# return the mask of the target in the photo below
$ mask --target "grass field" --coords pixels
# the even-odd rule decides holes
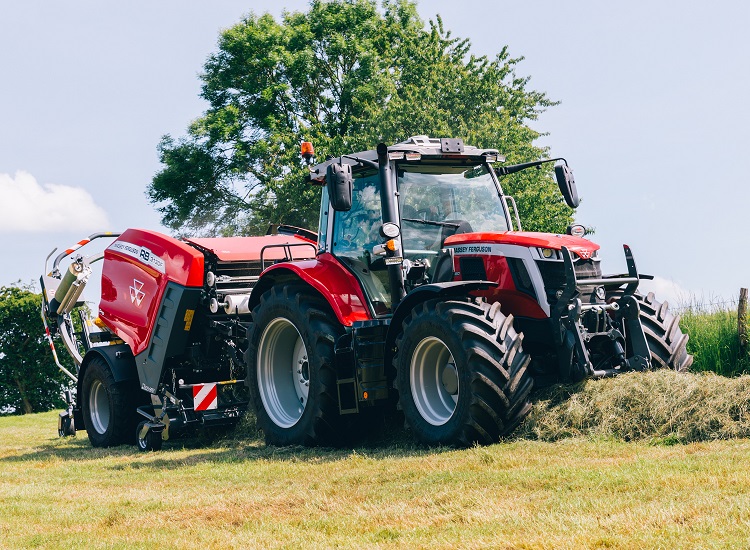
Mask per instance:
[[[666,445],[577,437],[554,442],[520,440],[464,450],[419,448],[404,438],[355,449],[270,448],[253,436],[253,429],[241,431],[238,439],[209,444],[192,439],[166,442],[163,452],[140,454],[132,446],[101,450],[91,448],[84,432],[65,440],[57,437],[55,413],[0,418],[0,545],[4,548],[577,548],[737,548],[750,546],[750,439]]]

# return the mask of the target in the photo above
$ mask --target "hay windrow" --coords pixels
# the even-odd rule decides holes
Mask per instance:
[[[649,440],[666,443],[687,443],[699,441],[750,437],[750,375],[728,378],[711,373],[695,373],[681,374],[666,370],[650,372],[625,374],[612,379],[588,380],[575,385],[558,385],[539,391],[533,396],[534,407],[530,415],[514,434],[514,438],[533,439],[551,441],[578,436],[613,438],[625,440]]]

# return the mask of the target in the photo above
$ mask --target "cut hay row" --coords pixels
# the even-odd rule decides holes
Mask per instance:
[[[625,440],[651,440],[664,443],[686,443],[711,440],[750,437],[750,375],[728,378],[711,373],[695,373],[681,374],[665,370],[651,372],[626,374],[612,379],[588,380],[572,386],[554,386],[535,393],[532,413],[514,435],[515,438],[555,441],[563,438],[579,436],[613,438]]]

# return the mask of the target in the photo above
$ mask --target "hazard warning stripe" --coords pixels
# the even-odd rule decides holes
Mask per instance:
[[[207,383],[205,384],[198,384],[193,387],[194,409],[195,411],[199,411],[217,409],[217,383]]]
[[[90,239],[87,238],[80,241],[74,245],[70,248],[66,249],[65,254],[69,254],[73,252],[79,248],[90,242]]]

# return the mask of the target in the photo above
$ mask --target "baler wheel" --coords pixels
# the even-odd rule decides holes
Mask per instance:
[[[61,437],[76,436],[76,431],[73,418],[66,412],[59,415],[58,424],[58,435]]]
[[[136,428],[136,442],[138,449],[142,452],[158,451],[161,450],[163,441],[161,431],[157,431],[150,429],[146,432],[145,436],[141,437],[141,432],[148,422],[149,421],[141,421]]]
[[[476,443],[491,444],[517,427],[531,409],[529,397],[533,382],[527,367],[531,358],[521,349],[522,336],[512,327],[512,318],[501,313],[499,305],[468,299],[447,301],[431,300],[417,306],[403,324],[403,331],[396,341],[397,351],[392,362],[396,370],[396,385],[406,422],[420,441],[430,445],[444,444],[465,447]]]
[[[693,363],[693,356],[688,354],[686,346],[689,336],[683,333],[679,326],[680,317],[673,314],[668,307],[668,303],[656,300],[652,292],[645,296],[635,293],[640,309],[640,318],[650,352],[652,368],[667,368],[680,372],[686,372]]]
[[[341,435],[339,427],[340,418],[337,397],[336,375],[334,369],[334,342],[344,332],[330,307],[319,295],[303,285],[276,285],[263,295],[259,304],[253,311],[253,324],[246,360],[248,367],[247,382],[258,421],[268,444],[277,445],[334,443]]]
[[[135,424],[136,407],[134,398],[135,392],[127,382],[116,383],[108,364],[98,356],[91,359],[84,374],[82,390],[82,410],[85,428],[92,446],[97,447],[108,447],[118,445],[131,440]]]

